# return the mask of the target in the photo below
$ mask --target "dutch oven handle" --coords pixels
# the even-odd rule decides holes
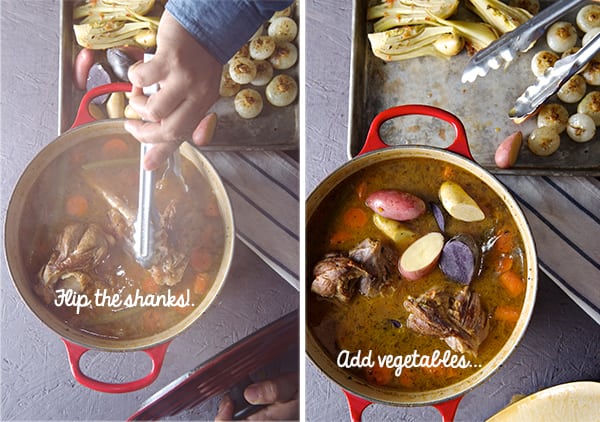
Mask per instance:
[[[86,92],[82,98],[73,125],[70,127],[73,128],[83,124],[97,120],[89,113],[89,103],[96,97],[116,92],[128,92],[132,90],[132,84],[125,82],[116,82],[95,87]]]
[[[71,342],[63,338],[62,340],[66,347],[68,359],[72,374],[77,381],[84,386],[97,391],[109,393],[123,393],[135,391],[145,387],[149,385],[156,380],[161,370],[165,355],[170,342],[166,342],[142,351],[146,353],[150,358],[152,362],[152,366],[149,373],[145,376],[137,380],[125,383],[116,384],[103,382],[92,378],[83,373],[80,366],[80,362],[81,358],[89,349]],[[130,92],[133,86],[129,83],[123,82],[117,82],[96,87],[91,89],[84,94],[80,103],[75,120],[71,128],[97,120],[89,113],[89,105],[93,98],[102,95],[109,94],[115,92]]]
[[[474,161],[469,148],[465,128],[461,121],[454,114],[439,108],[427,105],[415,104],[408,104],[389,108],[376,115],[370,126],[365,143],[358,155],[388,147],[383,141],[380,136],[380,129],[383,123],[393,118],[409,115],[424,115],[441,119],[450,124],[455,129],[455,137],[451,145],[446,148],[446,150],[459,154],[469,159]],[[357,422],[361,420],[362,412],[373,402],[357,396],[345,390],[343,390],[347,400],[352,421]],[[441,414],[443,422],[449,422],[453,421],[458,405],[463,396],[461,396],[439,403],[433,405]]]
[[[345,390],[342,390],[347,400],[352,422],[360,422],[363,412],[372,402],[366,399],[357,396]],[[441,414],[443,422],[451,422],[453,421],[459,404],[463,396],[458,396],[458,397],[439,403],[431,405]]]
[[[454,152],[474,161],[469,148],[465,128],[461,121],[453,114],[447,111],[433,106],[417,104],[407,104],[389,108],[378,114],[374,118],[369,129],[365,143],[359,154],[360,155],[375,150],[388,147],[382,140],[379,133],[381,127],[383,123],[390,119],[408,115],[424,115],[441,119],[450,124],[455,129],[455,137],[453,143],[445,149]]]
[[[149,385],[156,380],[160,372],[168,346],[170,345],[170,341],[158,345],[141,351],[146,353],[150,358],[152,362],[152,366],[150,372],[145,376],[134,381],[123,383],[109,383],[100,381],[92,378],[84,374],[81,369],[80,364],[81,357],[90,349],[71,342],[63,338],[62,340],[66,346],[69,363],[74,378],[82,385],[89,388],[100,392],[111,393],[125,393],[135,391],[143,388]]]

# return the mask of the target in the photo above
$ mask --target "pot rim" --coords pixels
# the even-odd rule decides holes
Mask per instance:
[[[41,173],[53,160],[73,146],[107,136],[132,137],[123,127],[125,119],[112,119],[86,123],[68,130],[43,147],[26,166],[17,180],[8,203],[4,227],[5,259],[13,284],[26,305],[41,322],[61,337],[71,342],[87,348],[108,351],[134,351],[145,350],[169,341],[192,325],[208,308],[216,299],[222,288],[232,263],[235,240],[235,224],[230,200],[225,187],[215,168],[204,155],[190,144],[184,142],[180,147],[180,151],[184,157],[190,160],[211,186],[214,194],[219,198],[219,210],[224,223],[225,238],[223,256],[214,281],[209,290],[192,312],[172,326],[156,334],[132,340],[122,339],[108,339],[83,332],[66,324],[48,310],[44,304],[28,285],[26,266],[22,261],[18,245],[20,229],[23,223],[20,217],[30,190]]]
[[[531,318],[537,291],[538,271],[536,247],[530,227],[520,206],[510,192],[495,176],[475,162],[456,153],[431,146],[400,145],[387,147],[362,154],[341,165],[318,184],[307,198],[305,216],[307,224],[317,207],[333,189],[353,174],[365,168],[390,160],[422,157],[453,164],[468,172],[483,182],[495,192],[506,206],[516,222],[524,244],[524,253],[526,257],[526,271],[527,285],[521,314],[509,338],[489,362],[464,380],[442,388],[421,392],[405,392],[374,386],[354,376],[348,371],[338,367],[314,336],[311,329],[306,324],[306,348],[309,359],[330,379],[340,387],[354,395],[376,403],[397,406],[417,406],[437,404],[463,395],[489,378],[512,353],[522,339]]]

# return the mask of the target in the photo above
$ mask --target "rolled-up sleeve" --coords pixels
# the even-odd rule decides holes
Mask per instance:
[[[262,23],[271,17],[275,12],[283,9],[290,5],[294,0],[169,0],[165,7],[169,12],[182,26],[218,60],[225,64],[256,31]]]

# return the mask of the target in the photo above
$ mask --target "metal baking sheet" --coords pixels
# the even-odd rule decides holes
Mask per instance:
[[[213,139],[210,145],[202,147],[203,150],[290,150],[297,149],[299,145],[299,100],[287,107],[274,107],[267,102],[264,95],[264,87],[253,87],[263,95],[264,105],[262,113],[256,118],[247,120],[240,118],[234,110],[233,97],[219,99],[211,110],[216,112],[218,116],[218,125]],[[72,27],[73,23],[72,14],[75,0],[62,0],[60,15],[61,35],[59,73],[59,116],[58,129],[60,134],[69,129],[73,123],[79,103],[84,93],[73,85],[73,62],[80,49],[75,40]],[[294,77],[298,82],[298,63],[293,68],[282,72]],[[296,22],[299,22],[296,6]],[[295,44],[299,47],[297,38]]]
[[[533,49],[523,54],[506,68],[494,71],[470,84],[461,84],[461,75],[470,57],[464,52],[448,60],[429,57],[386,63],[372,54],[367,36],[372,31],[372,24],[366,21],[366,10],[373,0],[353,0],[353,8],[349,123],[348,144],[348,154],[350,158],[356,156],[364,143],[370,123],[376,114],[393,106],[413,103],[433,105],[447,110],[456,115],[464,123],[472,154],[479,164],[493,173],[504,174],[600,176],[600,129],[592,141],[582,144],[574,143],[563,133],[559,150],[549,157],[534,156],[524,145],[516,165],[510,169],[505,170],[495,167],[494,153],[500,142],[510,134],[518,130],[523,131],[524,139],[535,127],[535,118],[518,125],[508,118],[508,112],[518,97],[536,79],[530,69],[531,58],[538,50],[547,49],[545,39],[541,38]],[[393,119],[382,126],[380,135],[388,145],[414,144],[446,147],[452,142],[454,131],[447,123],[432,118],[411,116]],[[462,19],[477,19],[461,6],[458,17]],[[574,21],[575,12],[566,16],[564,20]],[[576,106],[568,106],[568,110],[572,113]],[[551,3],[542,1],[542,7]]]

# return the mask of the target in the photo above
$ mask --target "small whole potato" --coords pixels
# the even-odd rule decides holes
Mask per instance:
[[[372,193],[367,197],[365,202],[368,207],[376,213],[383,217],[398,221],[405,221],[414,219],[422,215],[426,211],[426,206],[423,200],[416,196],[406,192],[388,189],[389,190],[380,190]]]
[[[73,70],[73,76],[74,82],[76,87],[81,90],[85,90],[88,77],[90,69],[95,61],[95,51],[91,49],[83,48],[77,55],[75,59]]]

